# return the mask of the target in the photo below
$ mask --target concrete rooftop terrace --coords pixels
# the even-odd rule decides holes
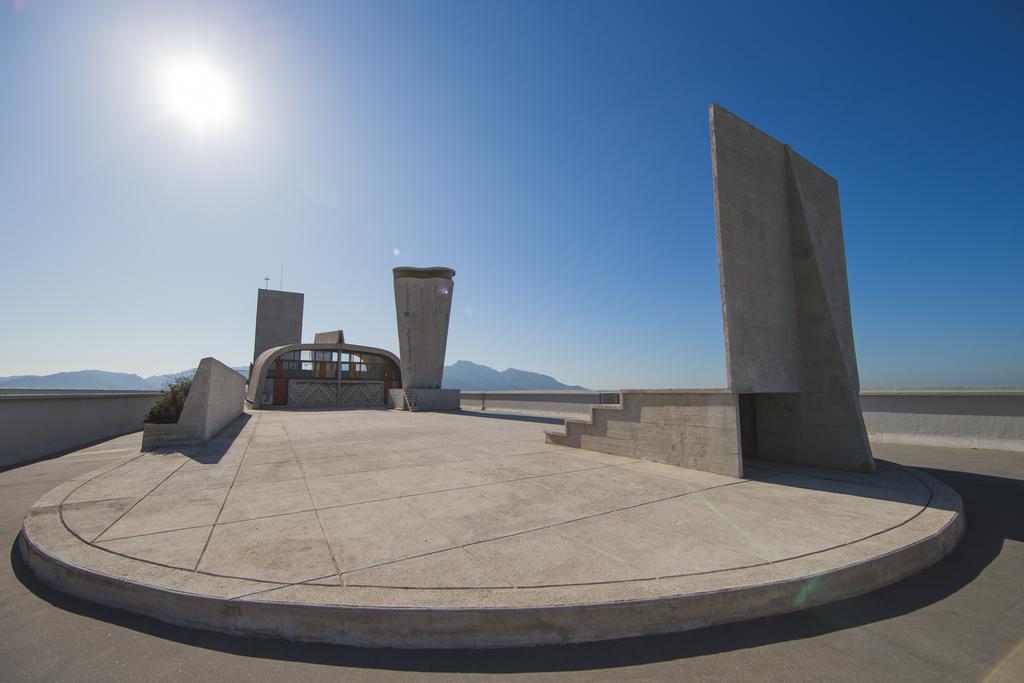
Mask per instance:
[[[506,416],[354,410],[350,411],[262,411],[246,416],[206,447],[129,455],[52,490],[29,510],[22,539],[30,565],[44,580],[78,595],[170,621],[230,632],[353,644],[408,647],[513,645],[578,641],[678,630],[799,609],[866,592],[918,571],[949,553],[962,531],[959,496],[943,484],[921,472],[882,462],[879,476],[748,462],[746,480],[543,443],[543,423]]]

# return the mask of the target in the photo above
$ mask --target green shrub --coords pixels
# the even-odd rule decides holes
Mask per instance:
[[[164,388],[154,404],[146,414],[144,418],[144,423],[159,424],[172,424],[178,421],[191,386],[192,380],[186,377],[179,377],[172,381]]]

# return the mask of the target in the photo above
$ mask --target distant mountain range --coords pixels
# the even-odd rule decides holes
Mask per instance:
[[[584,390],[581,386],[564,384],[548,375],[510,368],[500,372],[490,367],[459,359],[456,363],[445,367],[442,384],[442,388],[456,388],[468,391],[552,390]]]
[[[158,390],[174,379],[182,375],[190,377],[195,373],[196,367],[182,372],[163,375],[155,375],[143,378],[136,374],[95,370],[87,370],[64,372],[47,375],[31,375],[0,377],[0,388],[37,389],[115,390]],[[248,366],[232,368],[244,376],[248,375]]]
[[[136,374],[93,370],[63,372],[47,375],[29,375],[0,377],[0,388],[38,389],[117,390],[158,390],[179,376],[191,376],[196,372],[193,368],[176,373],[143,377]],[[470,391],[548,390],[580,390],[584,387],[563,384],[548,375],[510,368],[500,372],[490,367],[463,360],[444,367],[443,388],[458,388]],[[248,375],[248,365],[232,368],[244,376]]]

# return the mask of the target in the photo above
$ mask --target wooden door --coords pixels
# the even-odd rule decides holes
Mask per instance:
[[[287,405],[288,397],[288,379],[284,377],[283,368],[283,359],[279,358],[276,361],[273,388],[273,405],[278,406],[282,406]]]

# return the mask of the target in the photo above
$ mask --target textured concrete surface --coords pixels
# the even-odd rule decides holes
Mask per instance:
[[[449,268],[424,268],[400,267],[393,269],[397,326],[399,339],[403,386],[407,389],[441,389],[455,271]]]
[[[0,395],[0,468],[8,467],[64,450],[82,446],[101,439],[136,431],[141,428],[143,416],[153,404],[159,392],[94,391],[57,393],[37,392],[13,393]]]
[[[728,384],[731,418],[724,418],[710,404],[702,410],[688,404],[681,389],[675,400],[677,412],[688,413],[688,419],[642,420],[643,412],[621,408],[613,421],[613,410],[595,409],[590,421],[569,421],[564,435],[551,434],[550,441],[576,447],[623,453],[644,453],[643,457],[721,473],[741,474],[743,458],[763,458],[772,461],[872,473],[875,467],[860,406],[859,381],[853,337],[837,181],[789,148],[716,104],[710,107],[710,117],[716,225]],[[723,439],[718,431],[727,422],[737,425],[736,434]]]
[[[173,424],[145,424],[143,432],[143,450],[174,446],[204,444],[242,414],[245,388],[245,379],[227,365],[211,357],[201,359],[194,376],[178,422]]]
[[[571,390],[497,391],[468,391],[462,390],[460,396],[462,410],[490,411],[507,414],[522,414],[563,418],[590,418],[592,405],[611,404],[618,404],[620,399],[618,391],[611,392]]]
[[[332,331],[314,333],[314,343],[344,344],[345,342],[344,334],[343,330],[336,330]]]
[[[876,443],[898,443],[960,448],[980,448],[1024,452],[1024,388],[969,388],[923,389],[894,388],[890,389],[866,389],[861,392],[861,402],[870,439]]]
[[[279,290],[259,289],[258,294],[253,357],[253,362],[267,349],[301,342],[304,299],[304,294]]]
[[[977,448],[1024,452],[1024,387],[948,387],[944,388],[865,388],[860,395],[865,423],[871,443],[894,443],[952,448]],[[619,403],[619,392],[567,391],[463,392],[460,397],[463,410],[491,410],[504,413],[589,420],[593,405]]]
[[[460,389],[414,389],[403,389],[403,400],[404,408],[413,411],[459,411],[461,406]]]
[[[563,430],[553,429],[546,432],[547,443],[637,458],[736,477],[744,476],[740,451],[737,394],[726,390],[622,390],[621,403],[592,407],[590,419],[567,419]]]
[[[65,483],[41,498],[26,515],[22,547],[28,565],[45,581],[75,594],[179,623],[239,633],[262,633],[304,640],[411,647],[485,646],[579,641],[679,630],[792,610],[854,595],[898,580],[935,562],[954,547],[963,526],[957,495],[928,476],[891,465],[873,476],[749,462],[746,480],[622,457],[544,445],[538,423],[459,415],[376,411],[258,412],[202,449],[145,453]]]
[[[735,392],[755,395],[748,408],[754,409],[744,442],[746,454],[781,461],[870,472],[874,466],[859,403],[859,382],[852,328],[838,187],[835,180],[791,149],[718,105],[712,105],[710,116],[716,218],[728,385]]]
[[[1018,578],[1024,571],[1024,467],[1017,453],[888,445],[876,446],[877,456],[917,466],[950,484],[962,495],[970,522],[965,538],[949,557],[922,573],[871,594],[795,613],[682,633],[591,644],[480,651],[422,652],[353,648],[234,637],[163,624],[147,618],[77,600],[44,586],[25,568],[13,546],[26,509],[42,494],[64,481],[139,451],[140,434],[103,443],[79,452],[0,473],[0,531],[11,549],[11,561],[0,566],[0,631],[0,677],[4,680],[175,680],[203,678],[277,680],[474,680],[509,674],[521,680],[756,680],[1016,681],[1024,677],[1024,587]]]

